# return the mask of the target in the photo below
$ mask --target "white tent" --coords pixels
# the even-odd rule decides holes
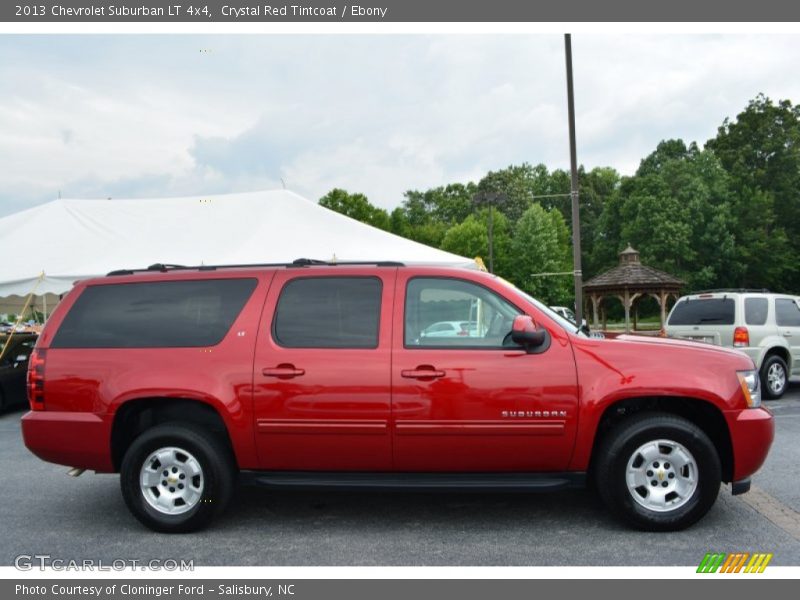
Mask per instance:
[[[400,261],[413,264],[429,263],[469,266],[473,261],[377,229],[336,213],[287,190],[175,198],[89,200],[59,199],[0,219],[0,297],[30,294],[43,271],[44,277],[35,294],[66,292],[78,280],[126,268],[144,268],[155,263],[190,265],[237,264],[288,262],[298,258],[346,261],[351,260]]]

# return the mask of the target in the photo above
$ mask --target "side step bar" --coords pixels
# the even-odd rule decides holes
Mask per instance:
[[[373,472],[312,472],[278,471],[242,471],[239,478],[243,484],[278,489],[403,490],[408,491],[472,491],[533,492],[585,487],[586,482],[586,472],[540,473],[395,473]]]

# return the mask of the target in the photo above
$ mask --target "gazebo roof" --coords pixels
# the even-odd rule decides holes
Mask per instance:
[[[639,252],[629,246],[619,254],[620,260],[619,265],[587,281],[583,287],[585,291],[633,290],[649,290],[653,289],[676,290],[685,285],[684,281],[660,270],[641,264],[639,257]]]

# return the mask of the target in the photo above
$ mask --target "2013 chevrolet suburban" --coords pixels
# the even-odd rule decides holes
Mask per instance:
[[[157,265],[138,271],[122,271],[78,283],[53,312],[29,360],[28,391],[31,410],[22,419],[24,442],[41,459],[83,470],[120,474],[123,498],[136,518],[155,530],[171,532],[198,530],[224,509],[241,477],[271,487],[538,490],[593,484],[612,512],[638,529],[673,530],[693,524],[713,506],[722,482],[730,482],[733,494],[746,492],[772,444],[774,425],[770,412],[761,406],[759,378],[752,359],[736,351],[688,341],[622,336],[612,340],[589,338],[568,321],[502,279],[478,270],[385,263],[324,263],[300,259],[290,264],[183,267]],[[444,322],[467,324],[440,336],[432,325]]]

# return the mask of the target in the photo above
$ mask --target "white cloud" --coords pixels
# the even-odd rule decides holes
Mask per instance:
[[[240,191],[286,185],[314,199],[336,186],[366,193],[373,201],[388,208],[401,203],[403,191],[478,178],[486,171],[525,161],[563,168],[568,165],[563,40],[554,35],[462,36],[5,36],[0,39],[0,216],[53,198],[60,189],[65,196],[137,196]],[[594,36],[573,37],[580,161],[588,167],[608,165],[630,174],[662,138],[675,137],[706,142],[726,116],[735,116],[757,92],[798,101],[800,81],[791,76],[800,60],[798,36]]]

